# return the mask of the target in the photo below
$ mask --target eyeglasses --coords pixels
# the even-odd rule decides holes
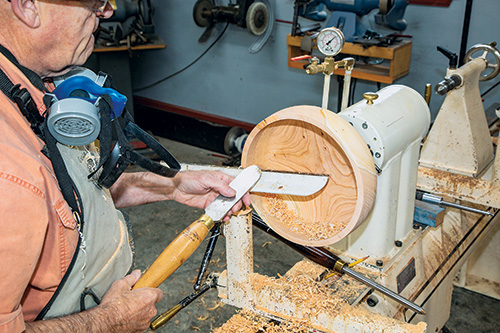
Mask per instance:
[[[82,0],[84,1],[75,0],[78,2],[84,2],[87,4],[92,4],[91,6],[85,5],[84,7],[94,12],[99,13],[104,11],[106,7],[109,2],[109,0]],[[9,2],[11,2],[11,0],[6,0]]]
[[[93,0],[89,1],[87,1],[85,2],[93,5],[89,6],[87,5],[84,7],[96,13],[102,12],[104,11],[109,1],[110,0]]]

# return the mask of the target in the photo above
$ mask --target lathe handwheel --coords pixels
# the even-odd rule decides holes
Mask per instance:
[[[486,68],[494,69],[490,73],[482,74],[480,76],[480,81],[486,81],[491,79],[495,77],[500,71],[500,52],[495,48],[496,42],[494,42],[489,45],[485,44],[479,44],[475,45],[466,53],[465,58],[465,62],[468,62],[475,58],[473,54],[480,51],[484,52],[478,57],[483,59],[486,63]],[[491,53],[495,60],[494,64],[487,59],[488,53]]]

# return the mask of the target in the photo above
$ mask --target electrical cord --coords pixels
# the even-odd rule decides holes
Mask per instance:
[[[134,89],[133,92],[139,92],[153,87],[177,75],[181,73],[189,68],[201,59],[220,39],[223,36],[227,29],[229,25],[229,23],[227,23],[223,30],[220,34],[204,52],[188,65],[174,73],[167,76],[155,82],[140,88]]]
[[[496,87],[500,84],[500,81],[499,81],[492,86],[486,91],[482,94],[481,93],[481,97],[483,97]]]
[[[350,95],[349,102],[349,106],[353,105],[354,103],[354,99],[355,93],[357,82],[357,78],[354,78],[351,82]]]

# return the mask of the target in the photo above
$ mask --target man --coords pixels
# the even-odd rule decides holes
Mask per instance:
[[[194,207],[205,208],[219,193],[229,197],[236,193],[227,185],[232,178],[219,172],[180,172],[173,178],[166,178],[150,173],[124,173],[108,191],[87,178],[86,162],[87,148],[57,145],[67,169],[67,173],[76,187],[71,193],[80,200],[77,209],[69,206],[58,185],[57,174],[54,170],[54,151],[41,153],[48,146],[34,130],[13,99],[4,92],[0,99],[0,332],[143,332],[156,312],[155,304],[162,298],[162,292],[156,288],[131,289],[142,274],[137,270],[126,276],[131,263],[132,251],[129,245],[124,219],[114,207],[123,207],[164,200],[174,200]],[[36,105],[35,112],[45,114],[43,81],[65,73],[75,66],[82,65],[91,54],[94,42],[92,34],[97,28],[99,19],[111,16],[113,11],[108,2],[99,0],[0,0],[0,69],[11,83],[27,89]],[[247,206],[250,202],[247,194],[243,201]],[[231,212],[237,211],[241,206],[240,202]]]

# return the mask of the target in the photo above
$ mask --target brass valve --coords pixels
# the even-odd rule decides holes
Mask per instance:
[[[318,73],[322,73],[326,75],[331,75],[336,69],[340,68],[344,68],[348,71],[352,70],[354,63],[354,58],[346,58],[339,61],[335,61],[334,57],[326,57],[323,63],[319,64],[319,59],[315,58],[311,59],[311,63],[306,69],[306,74],[313,75]]]
[[[310,65],[308,65],[306,69],[306,73],[309,75],[314,75],[321,72],[327,74],[329,70],[329,67],[335,62],[332,62],[333,58],[325,58],[324,62],[320,64],[320,60],[317,58],[313,58],[311,61]],[[333,72],[334,69],[330,71]]]

